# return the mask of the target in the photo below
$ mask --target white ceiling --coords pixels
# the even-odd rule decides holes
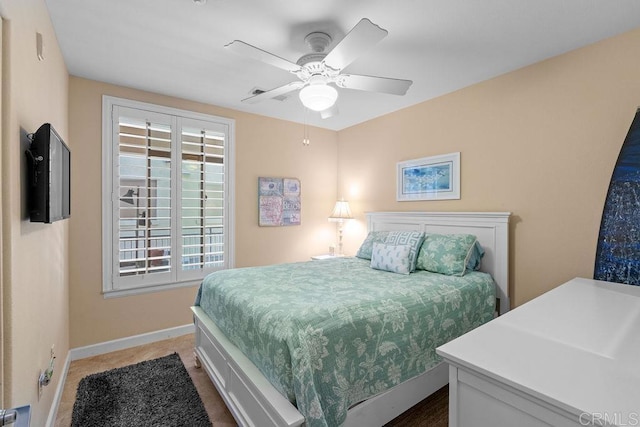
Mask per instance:
[[[346,68],[345,72],[412,80],[413,84],[405,96],[400,96],[339,89],[338,116],[322,120],[318,113],[308,112],[307,123],[330,129],[339,130],[409,106],[623,32],[640,27],[640,1],[636,0],[230,0],[209,0],[205,5],[197,5],[191,0],[46,0],[68,70],[73,75],[297,122],[305,122],[304,110],[295,92],[284,101],[268,100],[253,105],[240,102],[255,88],[269,90],[297,79],[293,74],[225,50],[224,45],[238,39],[293,62],[309,51],[304,42],[304,36],[313,31],[326,32],[334,38],[329,50],[363,17],[388,30],[389,35]]]

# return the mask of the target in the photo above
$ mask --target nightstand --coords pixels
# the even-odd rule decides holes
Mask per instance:
[[[335,255],[327,254],[323,254],[321,255],[316,255],[311,257],[312,260],[320,260],[329,259],[333,258],[344,257],[344,255],[340,255],[334,254]]]

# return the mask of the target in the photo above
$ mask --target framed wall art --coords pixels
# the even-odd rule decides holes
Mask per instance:
[[[295,178],[281,178],[259,177],[258,184],[259,226],[288,226],[301,224],[301,194],[300,181]]]
[[[439,200],[454,199],[460,199],[460,152],[452,153],[399,162],[397,164],[397,201]]]

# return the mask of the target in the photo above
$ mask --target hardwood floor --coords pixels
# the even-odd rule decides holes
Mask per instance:
[[[71,423],[72,413],[77,387],[81,379],[88,375],[164,356],[175,352],[179,354],[200,395],[212,423],[214,427],[229,427],[236,426],[235,421],[205,371],[194,367],[193,349],[195,343],[193,334],[186,335],[141,346],[74,361],[70,364],[54,427],[69,427]],[[448,389],[444,387],[411,409],[390,422],[384,427],[447,427],[448,419]]]

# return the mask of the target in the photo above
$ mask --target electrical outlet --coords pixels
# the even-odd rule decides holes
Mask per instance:
[[[49,384],[51,379],[53,375],[55,356],[55,346],[56,345],[52,344],[50,350],[50,358],[49,365],[48,369],[44,371],[40,370],[40,373],[38,379],[38,400],[40,400],[43,391],[43,387]]]

